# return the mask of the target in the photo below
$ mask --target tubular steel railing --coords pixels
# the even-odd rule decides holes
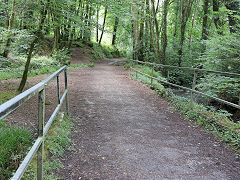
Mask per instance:
[[[60,109],[60,108],[66,98],[66,111],[68,115],[68,97],[67,74],[67,67],[65,66],[60,69],[38,84],[29,89],[10,100],[1,105],[0,106],[0,121],[4,118],[19,107],[25,102],[38,93],[38,137],[28,153],[11,179],[16,180],[20,179],[29,165],[33,157],[37,152],[37,180],[43,180],[43,160],[44,142],[44,138],[57,115]],[[45,111],[45,86],[57,76],[57,88],[58,104],[56,108],[44,127]],[[64,70],[65,84],[65,91],[60,99],[60,91],[59,74],[63,72]]]
[[[224,100],[220,98],[215,97],[199,91],[195,90],[196,85],[197,73],[199,72],[203,72],[219,74],[226,76],[235,77],[240,77],[240,74],[234,73],[217,71],[201,69],[197,68],[186,67],[182,67],[167,65],[153,63],[140,61],[136,60],[132,60],[130,61],[142,64],[151,65],[152,67],[152,72],[151,76],[145,73],[131,67],[132,70],[136,72],[136,76],[137,78],[137,73],[141,74],[151,79],[151,86],[153,82],[153,80],[155,80],[165,84],[175,87],[190,91],[191,93],[191,105],[193,105],[193,101],[194,93],[199,94],[206,97],[210,98],[227,105],[240,109],[240,100],[238,105],[231,102]],[[154,67],[157,67],[169,69],[175,69],[188,70],[193,71],[194,75],[193,76],[192,88],[189,88],[165,81],[161,79],[154,77],[153,78]],[[167,71],[168,77],[169,80],[169,71]]]

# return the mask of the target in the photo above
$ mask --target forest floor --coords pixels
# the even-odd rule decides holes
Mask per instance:
[[[74,142],[74,151],[66,151],[61,160],[64,168],[58,172],[58,175],[66,179],[74,180],[79,179],[168,179],[204,179],[208,180],[213,179],[219,180],[232,179],[239,179],[240,175],[240,160],[235,158],[235,152],[212,136],[206,133],[204,128],[199,127],[194,123],[185,119],[177,112],[172,109],[167,102],[157,95],[149,88],[139,82],[132,80],[129,75],[129,71],[117,66],[112,65],[112,62],[122,60],[120,59],[108,59],[95,64],[95,68],[80,68],[69,71],[69,95],[70,113],[74,122],[74,127],[72,130],[72,139]],[[36,132],[37,112],[37,97],[35,97],[22,106],[15,112],[8,117],[8,122],[21,124]],[[48,102],[46,108],[46,122],[57,104],[57,97],[56,82],[54,81],[47,86],[46,93]],[[27,86],[30,87],[46,77],[48,75],[42,75],[30,79]],[[2,82],[6,86],[14,86],[14,84],[18,84],[19,80],[11,80]],[[73,63],[81,63],[81,58],[78,58],[78,54],[76,51],[73,57]],[[61,88],[63,92],[63,78],[61,75]]]

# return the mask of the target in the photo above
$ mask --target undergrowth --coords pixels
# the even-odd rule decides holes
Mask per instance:
[[[0,179],[9,179],[12,175],[12,174],[16,169],[26,154],[26,150],[31,146],[32,142],[32,136],[30,131],[24,128],[20,127],[13,126],[9,126],[4,120],[0,121]]]
[[[211,133],[215,136],[220,138],[220,140],[231,145],[235,149],[237,153],[235,158],[240,158],[240,123],[235,123],[229,119],[230,114],[224,110],[217,110],[213,107],[194,103],[193,106],[190,106],[190,100],[186,98],[181,97],[174,95],[171,89],[166,89],[162,84],[155,80],[154,79],[151,85],[151,79],[138,73],[137,77],[135,72],[131,72],[131,74],[135,80],[139,81],[150,87],[156,91],[160,95],[168,101],[178,111],[187,119],[194,121],[200,126],[206,127],[207,132]],[[139,71],[143,71],[143,68],[145,74],[151,75],[150,67],[135,66]],[[154,77],[160,77],[158,73],[154,71]],[[126,64],[125,67],[129,67]]]
[[[44,179],[47,180],[52,180],[63,179],[60,177],[58,177],[56,172],[63,167],[59,159],[61,157],[62,157],[65,150],[69,150],[69,151],[73,150],[73,143],[69,137],[70,137],[71,129],[73,125],[72,122],[71,118],[65,115],[64,114],[64,118],[60,118],[60,116],[57,117],[48,132],[45,138],[44,145],[45,146],[44,153]],[[34,157],[23,178],[25,180],[29,180],[36,179],[37,167],[37,159],[38,158]]]
[[[37,75],[51,73],[56,71],[64,65],[61,62],[64,60],[55,57],[41,56],[37,56],[32,58],[31,63],[29,68],[28,77],[32,77]],[[0,80],[2,80],[14,78],[21,78],[23,73],[26,59],[25,57],[18,56],[17,59],[13,60],[7,60],[8,64],[5,64],[4,68],[0,69]],[[68,67],[71,69],[83,67],[93,67],[93,64],[78,64],[76,65],[69,65]]]
[[[90,56],[90,60],[91,62],[95,62],[101,60],[105,58],[116,58],[120,57],[124,55],[124,53],[120,52],[116,47],[103,44],[99,45],[98,43],[94,42],[89,42],[85,43],[81,41],[77,41],[73,44],[77,47],[82,48],[83,51],[86,56]]]

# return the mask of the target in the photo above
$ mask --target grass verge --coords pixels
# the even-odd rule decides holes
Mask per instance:
[[[24,128],[20,127],[13,126],[13,127],[9,126],[4,120],[0,121],[0,179],[9,179],[12,175],[12,174],[16,169],[23,158],[25,157],[27,148],[28,150],[32,143],[32,136],[30,131]]]
[[[64,116],[63,118],[58,115],[48,132],[45,138],[44,145],[45,146],[44,151],[44,179],[47,180],[54,180],[61,179],[61,177],[58,177],[56,172],[63,167],[60,161],[61,156],[62,157],[65,150],[73,150],[73,143],[71,139],[70,140],[71,130],[72,126],[73,126],[71,118],[65,115]],[[21,179],[28,180],[36,179],[37,167],[37,159],[38,158],[34,157],[23,178]]]

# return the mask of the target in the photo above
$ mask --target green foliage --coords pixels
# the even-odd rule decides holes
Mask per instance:
[[[60,50],[54,50],[51,56],[52,56],[52,57],[55,61],[61,63],[59,64],[69,65],[70,63],[70,59],[71,55],[69,54],[69,50],[67,49],[62,49]]]
[[[207,46],[206,51],[202,57],[198,60],[208,69],[217,70],[231,72],[240,73],[240,43],[239,38],[240,40],[240,34],[235,33],[237,34],[227,34],[223,36],[215,36],[205,42]]]
[[[47,73],[54,72],[60,68],[61,66],[61,64],[52,58],[45,56],[36,56],[32,58],[31,63],[29,69],[30,69],[29,72],[28,77],[34,76],[39,74],[43,74]],[[19,56],[17,57],[16,58],[17,60],[11,61],[11,63],[6,67],[2,69],[0,69],[0,80],[4,79],[17,78],[23,77],[22,76],[24,69],[26,58],[27,57]],[[15,58],[14,56],[13,59],[15,59]]]
[[[197,85],[197,88],[201,91],[213,96],[218,97],[225,100],[238,104],[240,91],[240,80],[239,78],[235,78],[220,76],[215,75],[211,74],[206,76],[200,80],[200,84]]]
[[[46,136],[45,142],[44,143],[45,147],[44,152],[44,179],[49,180],[54,180],[61,179],[56,173],[57,170],[63,167],[59,159],[63,155],[64,151],[68,150],[71,151],[73,150],[73,143],[71,139],[69,137],[71,133],[71,129],[73,125],[72,120],[71,118],[65,115],[64,118],[60,118],[60,116],[57,116],[57,117],[53,123]],[[35,156],[29,167],[24,175],[23,179],[36,179],[37,167],[36,165],[37,157]]]
[[[169,70],[169,82],[180,85],[188,87],[191,87],[193,80],[193,72],[189,71],[184,71],[179,69],[175,69],[173,70]]]
[[[6,58],[2,56],[0,56],[0,70],[4,68],[9,67],[11,63],[11,60]]]
[[[117,48],[112,46],[106,45],[102,45],[100,46],[99,44],[95,43],[93,43],[93,51],[92,49],[91,53],[93,57],[93,61],[105,59],[103,58],[117,58],[121,56],[121,53],[116,49]]]
[[[92,57],[93,55],[93,61],[100,60],[104,59],[105,57],[105,55],[102,51],[102,47],[100,46],[96,43],[94,43],[93,46],[93,51],[91,51]]]
[[[8,91],[6,92],[0,92],[0,104],[1,104],[13,98],[14,97],[20,93],[16,91]]]
[[[66,116],[62,119],[58,117],[52,126],[46,137],[46,142],[45,146],[51,154],[53,156],[62,156],[65,150],[70,148],[71,140],[69,137],[71,130],[72,125],[71,118],[70,118]]]
[[[30,131],[20,127],[11,127],[4,122],[5,121],[0,121],[0,179],[9,179],[14,171],[15,171],[17,166],[24,157],[26,154],[26,149],[28,149],[32,143],[32,141],[31,143],[32,137]]]

